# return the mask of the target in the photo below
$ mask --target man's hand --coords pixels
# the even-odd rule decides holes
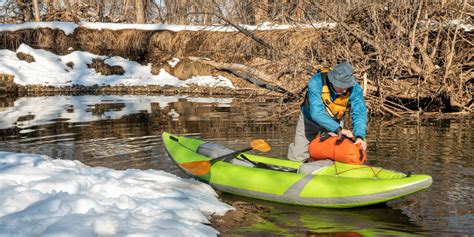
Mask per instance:
[[[341,130],[339,135],[344,135],[349,138],[354,138],[354,136],[352,132],[350,130],[346,129],[343,129]]]
[[[365,151],[367,148],[367,143],[361,138],[357,138],[354,144],[361,144],[361,148]]]

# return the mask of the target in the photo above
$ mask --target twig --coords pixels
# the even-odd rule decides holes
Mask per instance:
[[[445,68],[444,80],[445,82],[447,78],[451,67],[452,61],[454,55],[455,49],[456,40],[458,32],[460,28],[460,23],[463,16],[467,1],[465,0],[463,2],[461,12],[457,20],[458,23],[456,27],[451,45],[447,59],[446,65]]]
[[[415,42],[416,31],[419,19],[421,12],[423,1],[421,0],[419,0],[419,4],[417,13],[414,24],[413,25],[412,30],[410,34],[411,36],[410,51],[410,55],[412,55],[414,54]]]
[[[391,109],[389,109],[386,105],[382,105],[381,108],[385,111],[394,116],[398,117],[402,117],[401,115]]]
[[[363,96],[365,97],[367,94],[367,81],[368,81],[367,77],[367,73],[364,73],[363,76]]]

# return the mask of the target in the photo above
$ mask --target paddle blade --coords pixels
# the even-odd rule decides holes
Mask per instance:
[[[198,176],[204,175],[210,172],[211,166],[210,162],[208,161],[196,161],[192,162],[189,162],[181,164],[180,163],[180,167],[192,174]]]
[[[250,146],[251,146],[253,150],[257,150],[263,152],[267,152],[271,150],[271,148],[267,142],[266,142],[262,139],[256,139],[251,141]]]

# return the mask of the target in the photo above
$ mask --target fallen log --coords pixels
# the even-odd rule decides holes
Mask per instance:
[[[263,88],[280,93],[285,94],[292,97],[296,94],[288,90],[278,83],[273,82],[273,77],[269,75],[254,68],[245,65],[233,63],[225,63],[213,61],[205,58],[195,57],[189,57],[189,59],[193,61],[197,61],[215,67],[216,69],[226,71],[231,73],[238,77],[246,80],[251,83]]]

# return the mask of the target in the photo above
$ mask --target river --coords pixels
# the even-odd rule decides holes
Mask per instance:
[[[184,175],[166,155],[162,144],[161,135],[163,131],[197,137],[222,144],[234,149],[246,147],[252,138],[263,138],[273,147],[268,156],[285,157],[288,144],[292,141],[296,119],[295,112],[289,114],[275,98],[211,98],[187,96],[148,96],[132,95],[118,96],[114,95],[100,96],[60,96],[0,98],[0,151],[44,154],[59,159],[76,159],[90,166],[99,166],[117,169],[152,169],[163,170],[184,177]],[[339,234],[348,234],[352,236],[421,235],[447,236],[454,235],[474,235],[474,132],[472,119],[466,118],[443,120],[430,119],[420,120],[405,118],[393,120],[370,118],[368,129],[368,164],[389,169],[427,174],[433,176],[433,185],[427,190],[381,205],[350,209],[328,209],[294,206],[261,201],[223,193],[219,193],[221,199],[228,202],[237,200],[248,201],[267,207],[269,211],[259,213],[263,218],[263,222],[228,230],[222,234],[250,235],[254,236],[281,235],[333,236]]]

